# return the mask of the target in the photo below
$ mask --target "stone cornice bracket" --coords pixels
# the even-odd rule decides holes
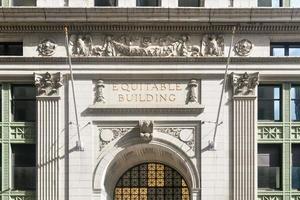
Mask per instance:
[[[231,76],[232,76],[233,92],[234,96],[246,96],[244,97],[251,96],[256,96],[256,86],[258,85],[259,81],[259,74],[258,72],[250,74],[249,75],[246,71],[244,74],[238,74],[232,73]]]
[[[61,74],[59,72],[54,74],[51,74],[48,72],[44,74],[40,74],[34,73],[35,84],[36,88],[37,86],[38,96],[58,96],[58,89],[63,85],[62,80]]]
[[[143,140],[147,141],[151,141],[153,137],[153,132],[154,122],[152,121],[144,120],[140,120],[139,123],[139,130],[140,136]]]

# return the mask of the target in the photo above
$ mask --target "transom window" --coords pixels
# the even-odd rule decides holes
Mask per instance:
[[[258,0],[258,7],[282,7],[283,5],[283,0]]]
[[[117,0],[95,0],[95,6],[117,6]]]
[[[271,56],[300,56],[300,43],[271,43]]]
[[[36,0],[12,0],[12,6],[36,6]]]
[[[178,6],[181,7],[198,7],[200,6],[199,2],[200,4],[199,0],[178,0]]]
[[[185,180],[177,171],[170,167],[163,164],[157,163],[145,163],[136,166],[130,169],[122,175],[122,177],[118,181],[114,193],[114,200],[155,200],[159,199],[168,200],[190,200],[189,189]]]
[[[161,0],[137,0],[137,1],[136,5],[139,6],[161,6]]]

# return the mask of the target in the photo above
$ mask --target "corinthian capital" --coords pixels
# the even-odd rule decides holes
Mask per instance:
[[[255,95],[255,91],[257,84],[258,86],[259,79],[259,75],[258,71],[257,73],[248,74],[246,71],[244,74],[238,74],[232,73],[232,79],[234,95],[246,96],[251,95]]]
[[[34,74],[35,81],[35,85],[37,88],[39,97],[40,96],[49,96],[58,95],[58,88],[59,88],[63,85],[62,82],[61,75],[59,72],[54,74],[51,74],[48,72],[44,74]]]

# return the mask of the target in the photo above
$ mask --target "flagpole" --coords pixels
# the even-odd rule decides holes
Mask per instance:
[[[226,68],[225,67],[224,79],[221,94],[218,108],[217,117],[215,124],[215,126],[213,140],[209,142],[209,145],[210,149],[215,150],[216,142],[216,138],[218,127],[221,123],[219,121],[220,115],[223,99],[225,89],[227,82],[228,70],[230,63],[232,47],[234,39],[235,32],[236,30],[236,26],[234,26],[232,30],[232,34],[231,41],[228,54]]]
[[[84,149],[82,145],[80,133],[79,124],[77,108],[76,97],[75,98],[74,80],[72,66],[71,57],[69,51],[69,43],[68,34],[68,30],[67,26],[64,27],[65,37],[65,44],[68,60],[70,75],[71,81],[71,85],[73,97],[74,111],[75,111],[76,125],[77,130],[78,140],[76,143],[76,146],[77,150],[81,151],[85,150]]]

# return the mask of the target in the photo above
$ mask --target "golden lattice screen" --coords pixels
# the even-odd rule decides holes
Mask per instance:
[[[122,176],[118,181],[114,193],[114,199],[117,200],[190,200],[189,189],[184,179],[177,171],[170,167],[163,164],[155,163],[143,163],[132,168],[125,172]]]

